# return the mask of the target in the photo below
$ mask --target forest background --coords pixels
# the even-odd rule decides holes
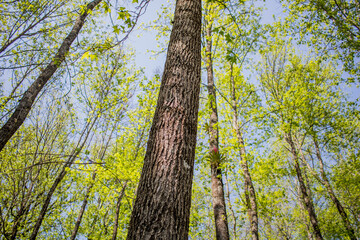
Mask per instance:
[[[189,232],[190,239],[215,239],[217,232],[213,207],[211,168],[215,165],[220,170],[226,208],[228,234],[231,239],[253,239],[256,234],[261,239],[342,239],[358,239],[360,230],[359,96],[360,9],[358,1],[279,1],[203,1],[202,53],[203,59],[198,131]],[[2,239],[125,239],[146,149],[146,144],[154,112],[173,19],[174,3],[143,1],[91,1],[96,5],[90,10],[88,1],[72,1],[20,0],[0,2],[1,25],[0,30],[1,85],[0,108],[2,130],[13,114],[33,82],[45,75],[51,62],[56,69],[34,97],[25,121],[5,143],[0,154],[0,230]],[[218,121],[211,126],[214,95],[209,94],[207,48],[210,38]],[[79,16],[83,16],[83,23],[64,56],[56,58],[70,33],[76,26]],[[255,235],[247,179],[249,174],[256,197],[257,230]],[[212,129],[218,128],[219,139],[216,150],[211,144]]]

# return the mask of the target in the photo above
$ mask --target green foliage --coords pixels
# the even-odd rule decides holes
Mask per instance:
[[[225,191],[229,228],[232,239],[250,239],[242,164],[247,160],[257,197],[260,239],[309,239],[312,233],[307,212],[300,197],[292,157],[283,134],[292,133],[301,166],[325,239],[348,239],[341,217],[322,181],[320,167],[313,140],[318,141],[324,164],[324,173],[345,210],[358,238],[360,230],[360,164],[359,151],[360,115],[358,99],[354,86],[359,77],[359,4],[355,1],[332,1],[312,0],[282,1],[287,10],[285,18],[274,23],[261,25],[261,3],[250,1],[210,1],[203,2],[203,23],[211,26],[212,53],[218,108],[219,150],[209,149],[208,142],[210,101],[205,84],[201,87],[201,95],[189,235],[191,239],[214,239],[215,233],[210,184],[210,163],[220,164]],[[28,239],[49,191],[62,169],[66,168],[66,173],[53,195],[39,234],[38,239],[66,239],[70,237],[85,198],[87,203],[77,238],[110,239],[113,231],[116,211],[119,205],[119,223],[117,239],[125,239],[155,107],[160,86],[160,75],[156,75],[151,79],[143,78],[144,71],[134,65],[134,52],[127,48],[125,40],[137,21],[138,14],[143,12],[147,2],[134,0],[124,5],[105,0],[92,11],[66,59],[42,93],[29,115],[28,119],[0,154],[0,235],[9,240],[14,233],[18,239]],[[0,2],[0,122],[4,124],[23,93],[53,57],[76,19],[88,2],[78,1],[21,0]],[[172,25],[174,1],[162,8],[150,26],[157,33],[158,49],[151,49],[157,55],[166,51]],[[245,143],[241,146],[236,135],[236,126],[240,129]],[[239,148],[246,147],[246,154],[242,157]],[[234,125],[234,116],[238,117],[238,126]],[[68,164],[73,155],[74,161]]]
[[[298,1],[283,1],[289,11],[289,15],[286,20],[295,32],[299,33],[298,38],[301,42],[313,47],[320,52],[328,51],[332,51],[336,53],[335,59],[340,59],[343,63],[345,68],[351,76],[348,81],[355,77],[359,81],[359,75],[360,67],[358,63],[360,48],[359,39],[360,35],[359,14],[359,6],[358,2],[350,0],[333,1],[313,0],[300,0]]]

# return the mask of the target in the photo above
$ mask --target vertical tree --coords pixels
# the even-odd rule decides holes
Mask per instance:
[[[157,105],[147,145],[147,149],[144,160],[144,164],[129,227],[127,239],[188,239],[191,195],[196,139],[200,84],[201,58],[201,0],[177,0],[172,31]]]
[[[212,198],[214,215],[216,234],[216,239],[229,239],[228,220],[227,222],[226,204],[224,194],[224,187],[222,177],[221,163],[219,147],[218,113],[217,109],[216,92],[214,78],[212,55],[212,27],[213,21],[212,16],[207,16],[205,30],[206,47],[205,51],[206,59],[206,63],[207,79],[208,83],[207,87],[208,91],[209,107],[210,116],[209,123],[209,147],[211,159],[210,158],[211,168],[211,182]],[[211,14],[213,7],[209,4],[209,15]]]
[[[238,109],[236,97],[236,88],[233,73],[233,65],[231,62],[230,79],[231,99],[233,114],[233,127],[235,131],[237,139],[237,144],[239,149],[241,162],[241,167],[243,170],[244,177],[245,199],[247,207],[248,213],[248,218],[249,218],[252,237],[253,240],[259,240],[258,225],[258,214],[256,198],[255,190],[250,173],[249,166],[246,154],[245,143],[242,132],[241,133],[240,124],[238,118]],[[252,92],[249,93],[252,94]]]
[[[315,209],[315,207],[310,194],[310,190],[306,185],[304,177],[304,175],[302,172],[299,161],[299,154],[294,142],[293,137],[293,133],[291,131],[284,133],[286,142],[289,144],[291,153],[293,158],[294,164],[295,169],[297,177],[299,183],[299,187],[302,200],[304,203],[305,209],[307,210],[309,217],[311,225],[312,225],[315,237],[318,240],[322,240],[323,238],[321,232],[317,215]]]
[[[337,209],[342,219],[344,226],[345,227],[349,237],[352,240],[356,240],[355,232],[353,228],[352,227],[346,212],[343,206],[336,195],[332,187],[324,169],[324,161],[323,161],[318,142],[315,135],[314,135],[313,140],[314,146],[315,148],[315,152],[318,159],[321,177],[322,177],[322,183],[325,187],[330,197]]]
[[[75,239],[81,223],[82,218],[84,214],[88,201],[90,194],[90,192],[94,185],[94,183],[96,176],[96,172],[95,171],[92,175],[92,178],[93,182],[87,187],[86,192],[81,208],[77,219],[75,223],[75,226],[73,230],[71,235],[70,240],[74,240]]]
[[[319,223],[318,217],[312,197],[310,185],[306,174],[300,165],[301,157],[301,144],[296,145],[297,140],[300,135],[300,142],[304,142],[309,129],[303,129],[304,123],[301,122],[302,115],[305,111],[311,113],[314,108],[309,106],[309,102],[315,102],[315,98],[311,94],[316,93],[315,97],[321,96],[319,91],[322,81],[318,80],[328,78],[329,76],[324,75],[325,70],[321,69],[320,62],[308,60],[305,65],[302,59],[294,55],[292,51],[286,51],[285,47],[280,45],[265,56],[264,71],[261,77],[261,83],[268,98],[268,104],[276,111],[275,115],[279,125],[279,132],[287,143],[287,147],[292,157],[296,175],[299,186],[299,193],[312,227],[315,239],[319,240],[323,238]]]

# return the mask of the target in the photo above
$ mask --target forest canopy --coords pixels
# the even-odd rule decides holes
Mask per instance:
[[[111,0],[13,0],[0,3],[0,239],[307,239],[360,239],[360,108],[359,104],[360,64],[360,4],[358,0],[261,0],[192,0],[160,1],[138,0],[127,1]]]

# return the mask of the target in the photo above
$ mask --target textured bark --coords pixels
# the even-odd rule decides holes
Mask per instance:
[[[327,177],[325,172],[324,167],[323,161],[319,147],[319,146],[315,138],[313,140],[316,152],[316,155],[318,159],[320,168],[321,178],[322,176],[322,181],[331,199],[335,205],[342,219],[344,225],[347,231],[348,237],[352,240],[356,240],[355,232],[351,225],[346,212],[342,205],[336,196],[330,183],[330,182]]]
[[[127,185],[128,181],[125,181],[125,182],[119,195],[117,202],[115,217],[113,232],[112,236],[112,240],[116,240],[116,238],[118,230],[118,223],[120,211],[121,202],[125,192]]]
[[[216,240],[225,240],[229,239],[229,234],[227,218],[225,197],[224,196],[224,188],[222,178],[222,172],[220,166],[220,159],[219,142],[218,121],[218,117],[216,95],[216,91],[214,83],[213,65],[212,58],[212,36],[211,30],[213,24],[209,23],[206,28],[206,65],[208,85],[208,93],[210,104],[210,110],[209,133],[210,136],[209,143],[210,154],[212,154],[211,165],[211,182],[212,198],[214,215],[216,234]]]
[[[294,160],[294,164],[298,180],[302,199],[303,199],[304,204],[309,216],[310,222],[314,231],[315,239],[320,240],[324,239],[323,238],[321,233],[314,206],[310,197],[307,190],[304,179],[302,175],[301,169],[299,163],[298,154],[290,133],[289,133],[285,135],[286,142],[287,141],[290,146],[290,150]]]
[[[88,201],[89,195],[90,197],[90,192],[92,188],[94,185],[94,181],[96,177],[96,172],[94,172],[92,176],[92,181],[93,181],[87,188],[86,192],[81,208],[76,222],[71,236],[70,239],[70,240],[74,240],[75,239],[79,228],[82,220],[83,215],[85,211]]]
[[[103,0],[95,0],[88,4],[86,10],[82,13],[80,15],[76,21],[71,31],[68,35],[64,40],[58,51],[53,59],[47,66],[44,70],[42,70],[39,76],[29,88],[25,92],[19,102],[14,112],[8,120],[3,126],[0,130],[0,152],[6,144],[15,133],[20,126],[22,125],[31,109],[34,102],[37,96],[59,67],[64,60],[69,51],[71,45],[78,35],[85,22],[85,20],[91,10],[92,10]]]
[[[255,191],[248,166],[248,163],[246,157],[246,152],[244,140],[241,132],[239,126],[237,110],[236,98],[235,91],[235,84],[233,76],[233,68],[231,64],[231,80],[232,102],[232,106],[234,115],[233,116],[233,127],[236,133],[238,141],[240,153],[241,166],[243,170],[244,175],[245,195],[251,231],[252,237],[253,240],[259,240],[258,225],[258,215],[256,197]]]
[[[201,59],[201,0],[177,0],[173,26],[157,105],[150,133],[141,176],[130,222],[127,239],[131,240],[164,239],[188,239],[188,235],[191,199],[191,191],[193,174],[196,140],[200,85]]]

